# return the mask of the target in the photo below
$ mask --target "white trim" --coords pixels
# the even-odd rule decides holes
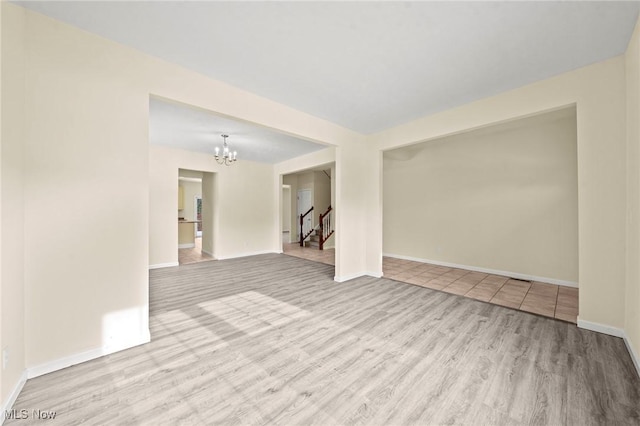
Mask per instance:
[[[95,359],[106,355],[137,346],[151,342],[150,341],[150,335],[148,329],[139,341],[124,346],[114,347],[107,347],[105,346],[78,353],[40,364],[27,369],[27,376],[29,379],[33,378],[74,365]]]
[[[27,372],[28,371],[24,370],[21,375],[18,381],[9,394],[8,398],[6,399],[2,405],[2,410],[0,413],[0,425],[2,425],[6,419],[5,417],[5,413],[12,408],[17,398],[25,384],[27,380]]]
[[[243,253],[227,256],[218,257],[217,260],[223,260],[239,258],[253,256],[265,254],[272,254],[277,253],[276,251],[272,250],[267,250],[263,251],[259,251]]]
[[[180,249],[193,248],[195,247],[195,243],[186,243],[184,244],[179,244],[178,247]]]
[[[383,257],[388,257],[425,263],[448,267],[458,268],[473,271],[498,275],[514,278],[541,282],[570,287],[578,288],[579,286],[577,282],[537,276],[507,271],[497,270],[492,269],[466,265],[457,264],[453,263],[427,259],[417,258],[409,256],[399,255],[388,253],[383,253]]]
[[[341,283],[344,282],[357,278],[365,276],[367,276],[375,278],[382,278],[382,273],[380,272],[364,271],[366,272],[352,274],[343,276],[334,276],[334,281]]]
[[[348,275],[340,276],[334,276],[334,281],[341,283],[357,278],[368,275],[367,274],[363,272],[361,273],[357,273]]]
[[[635,350],[631,343],[625,331],[623,339],[632,359],[639,377],[640,377],[640,356]]]
[[[179,263],[177,262],[170,262],[166,263],[163,263],[159,264],[149,265],[148,269],[157,269],[162,268],[179,266]]]
[[[584,329],[601,333],[617,337],[622,338],[640,378],[640,357],[632,345],[624,329],[614,327],[588,321],[582,320],[578,317],[577,323],[578,327]]]
[[[214,258],[216,257],[212,254],[214,253],[212,253],[203,249],[201,249],[201,252],[210,256]]]
[[[614,327],[598,323],[582,320],[578,316],[577,322],[577,326],[584,329],[601,333],[617,337],[623,338],[625,335],[624,330],[619,328]]]

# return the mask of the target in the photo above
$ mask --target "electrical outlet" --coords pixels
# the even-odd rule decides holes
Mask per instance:
[[[2,351],[2,366],[3,370],[7,368],[9,361],[9,351],[8,347],[4,347]]]

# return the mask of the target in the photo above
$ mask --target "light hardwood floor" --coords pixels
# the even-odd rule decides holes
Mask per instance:
[[[27,381],[13,409],[56,410],[56,417],[45,424],[167,424],[317,424],[426,425],[433,424],[506,425],[518,424],[563,425],[640,424],[640,381],[621,339],[583,330],[571,324],[401,282],[364,277],[340,284],[333,281],[333,266],[288,256],[276,254],[150,270],[150,323],[153,342]],[[29,422],[8,420],[6,425],[25,424]]]
[[[383,267],[384,277],[390,279],[462,296],[570,322],[577,324],[579,289],[540,282],[533,282],[511,279],[509,277],[471,271],[462,269],[446,267],[420,262],[388,257],[383,257]],[[334,265],[335,249],[320,250],[308,247],[300,247],[298,243],[288,244],[283,244],[283,252],[288,255]]]

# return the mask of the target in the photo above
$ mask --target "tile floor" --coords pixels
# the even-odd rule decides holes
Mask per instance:
[[[195,247],[193,248],[179,249],[179,264],[187,264],[205,261],[215,260],[213,257],[201,251],[202,245],[202,238],[195,238]]]
[[[479,300],[570,322],[576,323],[578,311],[578,289],[569,287],[543,283],[517,280],[502,276],[393,258],[383,257],[383,269],[384,277]]]
[[[383,257],[383,277],[467,297],[573,323],[577,323],[578,307],[578,288],[535,282],[522,281],[501,276],[387,257]],[[301,248],[297,243],[283,244],[284,254],[333,265],[335,264],[335,250],[331,249],[320,251],[313,248]]]
[[[300,247],[298,243],[283,243],[283,250],[284,254],[302,258],[326,264],[335,265],[335,249],[325,249],[321,251],[315,248],[307,247]]]

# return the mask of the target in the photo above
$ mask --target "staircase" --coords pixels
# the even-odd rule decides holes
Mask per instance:
[[[320,230],[316,228],[313,233],[309,236],[307,240],[305,240],[305,247],[311,247],[320,249],[320,241],[322,234]]]
[[[330,205],[325,213],[319,215],[319,222],[315,229],[310,230],[305,233],[303,224],[304,222],[304,217],[308,214],[313,210],[313,206],[304,215],[300,214],[300,246],[318,248],[318,250],[323,250],[325,243],[334,232],[332,220],[332,208]]]

